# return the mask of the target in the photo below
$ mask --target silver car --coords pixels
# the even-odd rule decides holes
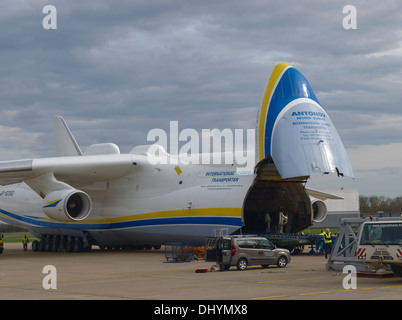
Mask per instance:
[[[254,236],[242,236],[225,236],[216,238],[212,237],[206,239],[204,260],[209,262],[213,261],[220,265],[220,270],[228,270],[232,266],[236,266],[240,270],[245,270],[250,265],[261,265],[266,268],[270,265],[275,265],[280,268],[284,267],[291,261],[290,250],[278,248],[265,238]]]

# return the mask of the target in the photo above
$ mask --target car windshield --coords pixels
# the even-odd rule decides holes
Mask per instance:
[[[402,223],[369,223],[364,226],[360,242],[361,245],[402,245]]]

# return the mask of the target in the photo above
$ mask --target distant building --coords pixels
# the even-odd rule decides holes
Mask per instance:
[[[323,221],[314,224],[311,228],[336,228],[340,226],[340,218],[355,218],[360,216],[359,193],[357,189],[341,190],[325,190],[324,192],[336,195],[345,198],[341,200],[333,200],[329,199],[324,201],[327,207],[327,215]]]

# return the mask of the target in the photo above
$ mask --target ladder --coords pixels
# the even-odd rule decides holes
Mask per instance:
[[[222,228],[218,229],[214,229],[212,232],[211,237],[217,238],[218,237],[228,236],[229,234],[228,235],[229,228]]]

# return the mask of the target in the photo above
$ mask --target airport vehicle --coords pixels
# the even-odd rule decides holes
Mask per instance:
[[[32,247],[40,251],[80,251],[89,249],[93,244],[101,247],[158,246],[170,242],[188,242],[201,243],[214,229],[229,228],[231,234],[241,228],[252,229],[264,226],[264,214],[270,211],[271,218],[270,227],[273,232],[280,224],[279,211],[284,210],[287,218],[286,233],[297,232],[324,218],[326,214],[326,207],[322,199],[337,198],[325,193],[305,188],[305,183],[312,173],[335,173],[339,176],[353,177],[353,172],[343,144],[331,120],[319,103],[309,83],[299,71],[285,63],[280,63],[274,69],[266,87],[258,113],[255,136],[255,152],[252,165],[239,161],[235,156],[230,163],[179,161],[177,155],[167,153],[165,149],[156,143],[145,146],[137,146],[127,154],[121,154],[117,145],[109,143],[91,145],[83,152],[62,117],[56,115],[54,122],[58,156],[49,158],[26,159],[0,162],[0,219],[8,223],[24,227],[41,240]]]
[[[389,266],[397,277],[402,277],[402,221],[398,220],[399,221],[368,221],[363,224],[356,252],[357,257],[359,262],[371,265],[376,270],[385,266]]]
[[[246,270],[249,265],[261,265],[266,268],[270,265],[276,265],[280,268],[283,268],[291,261],[290,250],[278,248],[265,238],[251,235],[231,235],[233,236],[213,237],[207,237],[205,245],[205,253],[204,260],[208,262],[215,262],[220,265],[220,270],[228,270],[232,266],[237,266],[237,270]]]

